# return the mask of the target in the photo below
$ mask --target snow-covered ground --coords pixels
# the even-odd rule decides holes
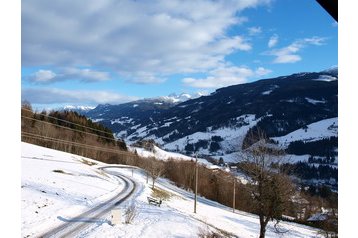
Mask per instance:
[[[199,232],[208,230],[217,232],[224,231],[235,237],[245,238],[258,237],[259,229],[259,221],[257,216],[249,213],[243,212],[237,210],[234,214],[230,208],[202,197],[198,197],[197,214],[193,214],[193,194],[187,191],[181,189],[173,185],[167,179],[160,179],[155,186],[171,194],[170,200],[163,201],[163,204],[159,207],[147,204],[147,196],[151,196],[151,191],[150,186],[146,186],[139,196],[134,200],[128,202],[127,205],[134,203],[137,209],[137,215],[132,224],[115,226],[111,226],[106,223],[103,223],[96,227],[85,231],[78,237],[89,237],[93,238],[108,237],[143,237],[147,238],[156,237],[198,237]],[[280,222],[280,228],[288,232],[280,236],[273,231],[273,223],[269,223],[266,237],[270,238],[279,237],[320,237],[317,233],[318,230],[305,226],[294,223],[284,222]],[[146,179],[144,175],[137,170],[133,176],[140,184],[146,184]],[[119,169],[113,168],[112,171],[119,171],[131,177],[131,169]],[[126,210],[124,207],[122,213]]]
[[[164,148],[171,151],[179,150],[180,151],[184,151],[185,147],[188,143],[192,144],[196,143],[200,140],[212,141],[212,137],[217,136],[221,137],[224,140],[220,142],[221,148],[220,152],[226,154],[230,151],[236,151],[241,148],[242,142],[248,130],[257,124],[257,122],[261,120],[261,118],[257,118],[252,114],[245,114],[236,118],[235,121],[243,123],[242,127],[237,125],[233,127],[224,127],[216,129],[212,129],[212,127],[208,127],[206,132],[197,132],[167,144],[163,145]],[[204,154],[211,154],[208,149],[199,148],[199,153]]]
[[[306,142],[319,140],[324,138],[328,138],[332,136],[334,136],[338,137],[338,117],[334,117],[336,118],[332,118],[319,121],[308,125],[306,129],[302,128],[292,132],[284,136],[278,137],[273,137],[272,139],[279,142],[279,144],[284,145],[282,146],[287,146],[290,142],[299,140],[306,141]]]
[[[192,157],[184,155],[179,153],[171,152],[166,151],[156,146],[155,145],[153,151],[149,151],[143,148],[135,147],[130,147],[129,145],[129,150],[133,152],[136,151],[139,156],[146,158],[153,157],[160,160],[166,160],[171,159],[195,161],[197,159],[194,157]],[[198,162],[208,167],[209,168],[215,167],[213,164],[204,159],[198,158]]]
[[[97,165],[91,165],[92,160],[78,156],[44,148],[22,142],[22,187],[21,191],[22,229],[22,237],[34,237],[42,231],[62,223],[64,219],[72,216],[109,197],[122,188],[114,176],[105,174],[96,168],[104,164],[97,162]],[[139,184],[139,188],[131,199],[119,206],[122,215],[129,204],[135,204],[137,215],[131,224],[121,224],[114,226],[109,225],[110,213],[102,220],[92,221],[92,225],[76,237],[186,237],[197,237],[200,231],[219,229],[239,237],[258,237],[259,227],[259,221],[257,216],[239,211],[233,214],[232,209],[201,197],[198,198],[197,214],[193,214],[193,194],[175,186],[165,179],[158,179],[157,187],[169,193],[170,197],[159,207],[147,203],[147,196],[151,196],[152,189],[146,183],[146,178],[141,170],[135,170],[132,178],[132,169],[120,168],[109,168],[110,171],[124,174],[133,179]],[[317,230],[306,226],[281,221],[281,227],[289,232],[279,237],[317,237]],[[280,236],[272,232],[273,224],[269,224],[266,238],[271,238]]]
[[[95,164],[101,164],[100,162],[79,156],[50,149],[22,142],[21,153],[21,227],[22,237],[33,237],[46,231],[52,227],[62,224],[62,220],[72,217],[85,211],[95,205],[108,199],[116,194],[122,189],[122,185],[118,183],[116,177],[106,174],[101,170],[94,168]]]

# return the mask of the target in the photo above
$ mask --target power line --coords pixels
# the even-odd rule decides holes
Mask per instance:
[[[106,152],[110,152],[115,153],[126,155],[133,155],[132,153],[125,151],[121,151],[113,149],[100,147],[96,146],[88,145],[76,142],[73,142],[65,140],[55,138],[51,137],[44,136],[36,134],[24,132],[22,132],[22,136],[25,137],[34,139],[38,139],[42,140],[55,142],[60,143],[73,145],[84,148],[88,148],[102,151]]]
[[[91,130],[96,131],[103,133],[109,134],[113,136],[113,134],[109,132],[107,132],[100,130],[89,127],[79,124],[66,120],[60,119],[49,115],[43,114],[35,113],[31,110],[24,108],[21,109],[27,111],[34,113],[32,114],[35,114],[43,116],[50,118],[70,124],[86,128]],[[93,123],[95,123],[94,121]]]
[[[107,140],[111,140],[117,142],[118,140],[111,138],[107,137],[92,133],[88,132],[75,129],[64,126],[59,125],[49,122],[33,118],[24,116],[22,116],[20,117],[24,118],[32,120],[37,121],[48,124],[62,128],[73,131],[77,132],[82,133],[93,135],[98,137],[103,138]]]

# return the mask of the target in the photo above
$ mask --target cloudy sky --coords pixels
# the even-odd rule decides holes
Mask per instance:
[[[22,0],[21,5],[21,99],[31,102],[34,107],[53,108],[64,105],[79,105],[94,106],[105,103],[117,104],[137,99],[167,95],[173,93],[213,92],[216,88],[300,72],[320,71],[338,64],[338,25],[316,1],[308,0],[182,0],[155,0],[151,1],[119,0]]]

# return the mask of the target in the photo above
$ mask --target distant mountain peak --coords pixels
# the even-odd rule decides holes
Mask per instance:
[[[65,110],[78,110],[87,111],[91,110],[95,108],[94,106],[78,106],[80,105],[75,106],[71,105],[67,105],[62,108]]]
[[[338,76],[338,66],[333,66],[327,69],[322,71],[321,73],[328,73],[332,74],[336,76]]]
[[[62,107],[57,109],[59,111],[72,111],[76,112],[80,114],[84,114],[92,110],[97,107],[92,106],[78,105],[66,105]]]
[[[178,95],[179,94],[173,93],[172,93],[167,96],[163,96],[157,98],[162,100],[174,103],[178,103],[185,102],[185,101],[201,97],[201,96],[205,96],[207,95],[206,93],[198,92],[196,93],[191,94],[189,93],[182,93]]]

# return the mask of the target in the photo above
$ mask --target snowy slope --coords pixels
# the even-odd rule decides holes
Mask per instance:
[[[88,164],[94,161],[83,157],[49,149],[34,145],[22,142],[21,161],[21,167],[22,171],[21,178],[21,231],[23,237],[31,237],[44,232],[53,227],[62,223],[61,218],[65,219],[74,216],[107,199],[114,195],[121,189],[116,178],[108,175]],[[94,162],[98,164],[101,162]]]
[[[107,175],[95,168],[105,164],[89,165],[94,161],[82,157],[29,144],[22,142],[22,187],[21,192],[22,230],[22,237],[34,237],[42,231],[57,225],[67,218],[87,209],[92,205],[110,196],[120,188],[114,176]],[[123,215],[127,206],[134,204],[137,211],[137,215],[131,224],[124,224],[122,215],[122,223],[116,226],[109,225],[110,213],[105,218],[87,222],[93,225],[80,233],[77,237],[127,237],[131,238],[138,237],[150,238],[155,237],[197,237],[200,230],[212,230],[218,232],[217,228],[230,233],[236,236],[245,238],[258,237],[259,227],[259,221],[257,216],[239,211],[233,214],[230,208],[198,196],[197,214],[193,214],[193,193],[180,189],[164,179],[159,179],[156,186],[170,194],[170,198],[164,201],[160,207],[149,205],[146,200],[147,196],[151,196],[150,186],[146,184],[146,178],[142,170],[135,170],[132,176],[132,169],[120,168],[109,168],[110,171],[130,176],[139,184],[139,188],[132,198],[119,207]],[[317,230],[306,226],[298,225],[294,223],[281,222],[281,228],[288,231],[281,237],[317,237]],[[269,223],[266,237],[271,238],[279,236],[272,231],[273,224]],[[65,173],[52,172],[61,170]]]
[[[195,157],[192,157],[181,154],[180,153],[170,152],[163,150],[156,146],[155,145],[153,151],[149,151],[142,148],[136,147],[129,147],[129,150],[133,152],[136,151],[139,156],[147,158],[152,157],[153,157],[160,160],[165,160],[163,161],[170,159],[184,160],[195,161]],[[209,168],[214,166],[213,164],[204,159],[198,158],[198,162],[209,167]]]
[[[103,223],[94,229],[89,229],[78,237],[89,237],[93,238],[110,237],[142,238],[163,237],[194,237],[198,237],[199,232],[208,230],[218,232],[222,230],[232,235],[228,237],[252,238],[258,237],[259,231],[259,218],[255,215],[236,210],[234,214],[230,208],[199,196],[198,201],[196,214],[193,213],[193,194],[177,187],[173,185],[167,179],[160,179],[156,185],[159,188],[171,194],[171,199],[163,201],[163,204],[159,207],[154,206],[147,203],[146,197],[151,195],[151,189],[147,186],[137,198],[133,202],[137,209],[137,215],[132,224],[128,225],[113,226]],[[269,223],[266,234],[267,238],[285,237],[290,238],[320,237],[317,230],[309,227],[293,223],[285,222],[280,222],[280,228],[288,233],[279,235],[273,232],[273,223]],[[133,177],[140,183],[145,184],[146,180],[144,175],[137,170]],[[131,170],[123,171],[123,168],[121,172],[131,176]],[[113,167],[112,171],[119,171]]]
[[[216,154],[227,154],[233,151],[237,151],[241,148],[242,142],[248,130],[252,127],[256,125],[260,118],[256,119],[254,115],[250,114],[246,114],[240,116],[236,118],[237,121],[241,121],[245,125],[233,127],[222,127],[217,129],[207,128],[207,132],[197,132],[182,138],[170,143],[165,144],[164,147],[165,149],[173,151],[174,150],[185,151],[185,147],[188,143],[192,144],[196,143],[201,140],[211,141],[212,137],[217,136],[221,137],[224,141],[220,142],[221,149]],[[205,149],[199,148],[198,151],[203,154],[210,154],[209,149]]]
[[[292,132],[284,136],[280,137],[275,137],[271,138],[280,143],[282,146],[287,146],[290,142],[294,141],[301,140],[306,142],[319,140],[324,138],[328,138],[332,136],[338,137],[338,117],[334,117],[336,118],[332,118],[323,120],[307,125],[307,129],[302,128]]]

